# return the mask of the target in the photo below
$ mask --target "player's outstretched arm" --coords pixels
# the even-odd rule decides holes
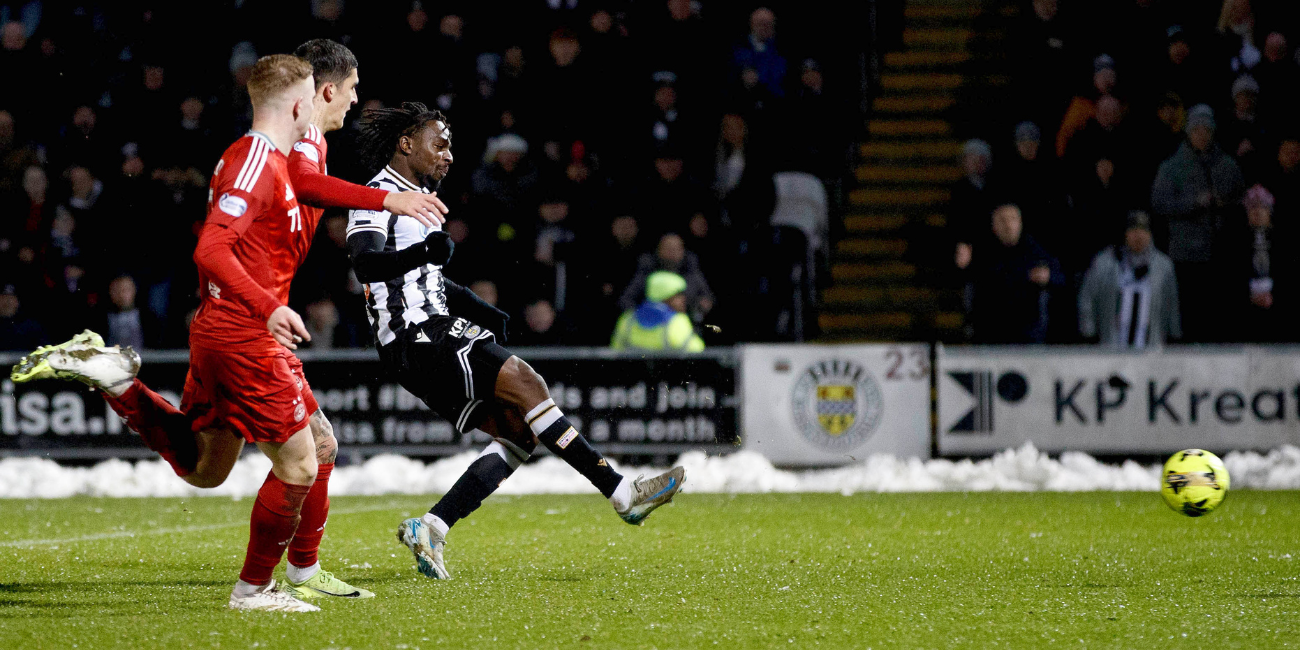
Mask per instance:
[[[449,211],[446,205],[437,197],[435,193],[425,194],[412,191],[406,192],[389,192],[383,203],[383,208],[393,214],[412,217],[429,227],[440,226],[446,221],[445,216]]]
[[[300,202],[319,207],[336,207],[348,209],[377,211],[386,210],[394,214],[411,217],[430,227],[443,224],[448,208],[436,195],[413,192],[394,192],[355,184],[321,173],[316,162],[296,150],[291,157],[289,168],[291,182]]]
[[[349,235],[347,239],[350,254],[357,279],[364,283],[385,282],[399,278],[408,272],[426,264],[445,265],[451,257],[454,245],[447,234],[441,231],[431,232],[424,241],[396,251],[385,250],[386,235],[372,230],[360,230]]]

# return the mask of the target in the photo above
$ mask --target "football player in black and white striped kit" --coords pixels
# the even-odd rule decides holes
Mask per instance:
[[[403,386],[465,434],[478,429],[495,438],[428,514],[400,522],[397,538],[413,552],[420,572],[431,578],[450,578],[443,561],[444,540],[450,527],[476,509],[541,444],[585,476],[607,498],[624,521],[639,525],[654,509],[670,501],[683,485],[684,471],[680,466],[654,478],[631,480],[617,473],[571,424],[550,397],[545,381],[526,363],[502,347],[508,316],[442,275],[441,267],[449,261],[454,247],[445,232],[384,211],[352,211],[346,236],[356,275],[366,286],[367,309],[384,367]],[[429,192],[448,174],[452,161],[450,128],[444,114],[418,103],[404,103],[398,108],[368,110],[362,116],[358,147],[364,166],[379,170],[369,185],[395,191]]]

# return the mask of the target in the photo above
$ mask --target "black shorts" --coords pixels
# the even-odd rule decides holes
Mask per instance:
[[[462,318],[447,316],[435,316],[422,323],[406,327],[394,342],[380,347],[379,354],[382,362],[404,388],[423,401],[435,412],[453,424],[457,431],[465,433],[477,427],[491,412],[483,403],[495,401],[495,386],[499,371],[512,354],[495,342],[495,334]]]

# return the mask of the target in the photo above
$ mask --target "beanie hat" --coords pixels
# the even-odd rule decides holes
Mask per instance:
[[[687,282],[681,275],[667,271],[657,271],[648,276],[646,284],[646,298],[653,302],[663,302],[685,291],[687,287]]]
[[[963,155],[978,155],[987,158],[992,158],[992,150],[989,144],[984,140],[976,138],[966,141],[963,146]]]
[[[1247,208],[1254,207],[1266,207],[1271,209],[1275,204],[1275,200],[1272,194],[1262,185],[1256,184],[1246,192],[1243,203]]]
[[[1029,141],[1037,142],[1041,141],[1041,130],[1033,121],[1025,121],[1018,124],[1015,130],[1015,143]]]
[[[1186,129],[1189,134],[1195,126],[1204,126],[1213,131],[1216,127],[1213,109],[1208,104],[1197,104],[1188,111]]]

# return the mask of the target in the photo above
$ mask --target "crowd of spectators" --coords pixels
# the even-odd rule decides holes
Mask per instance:
[[[943,254],[965,291],[970,339],[990,343],[1074,342],[1095,340],[1109,345],[1144,347],[1167,342],[1300,341],[1300,328],[1288,327],[1300,314],[1300,266],[1291,245],[1300,233],[1300,51],[1300,3],[1258,0],[1109,0],[1094,2],[1031,0],[1006,27],[1005,55],[1011,69],[1009,91],[996,107],[967,106],[980,116],[963,151],[964,177],[954,185],[948,215],[950,251]]]
[[[607,345],[619,314],[640,304],[649,274],[670,270],[687,279],[686,310],[696,324],[722,324],[719,342],[780,338],[769,304],[788,300],[764,275],[776,171],[806,171],[833,184],[844,170],[857,89],[852,73],[834,68],[856,44],[783,30],[788,21],[829,21],[806,5],[744,6],[686,0],[647,1],[563,0],[362,3],[355,1],[181,3],[0,0],[0,61],[10,92],[0,93],[0,347],[19,350],[95,327],[111,342],[150,348],[185,348],[198,281],[190,258],[205,211],[209,176],[222,150],[247,130],[252,114],[243,81],[259,55],[290,51],[307,38],[328,37],[350,46],[360,59],[360,101],[343,130],[329,135],[329,173],[362,183],[375,171],[360,169],[352,153],[361,108],[419,100],[450,116],[456,161],[439,194],[452,208],[446,228],[458,246],[446,274],[512,314],[512,345]],[[313,333],[313,347],[360,347],[372,344],[359,287],[350,271],[345,244],[345,214],[329,211],[290,299]]]

